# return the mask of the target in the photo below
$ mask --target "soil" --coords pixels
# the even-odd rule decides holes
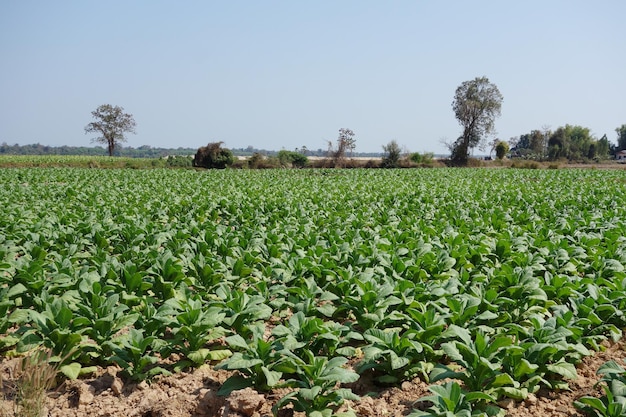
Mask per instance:
[[[236,391],[227,397],[219,397],[216,392],[231,373],[224,371],[215,371],[212,366],[205,365],[192,372],[154,379],[151,383],[131,383],[120,378],[116,367],[100,369],[96,375],[90,378],[71,381],[67,380],[48,394],[47,409],[49,417],[119,417],[271,417],[271,406],[287,392],[279,390],[269,393],[259,393],[251,389]],[[569,382],[570,390],[557,392],[540,391],[523,401],[504,400],[500,404],[510,417],[533,416],[559,417],[566,416],[583,416],[573,405],[573,401],[584,395],[601,395],[600,389],[594,385],[599,381],[595,371],[608,360],[614,360],[621,364],[626,356],[625,343],[606,344],[604,350],[584,359],[578,368],[578,379]],[[354,392],[361,396],[361,401],[346,401],[342,409],[353,409],[359,417],[395,417],[406,416],[415,408],[424,408],[425,404],[416,402],[420,398],[428,394],[428,384],[418,379],[393,387],[381,388],[373,383],[365,374],[360,380],[350,386]],[[0,409],[11,410],[12,379],[17,359],[3,361],[0,367],[5,384],[3,388],[6,400],[0,403]],[[283,409],[278,417],[304,417],[304,413],[299,413],[289,409]]]

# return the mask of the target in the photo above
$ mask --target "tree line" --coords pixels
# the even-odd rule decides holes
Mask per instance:
[[[212,142],[198,149],[180,148],[173,150],[144,146],[136,148],[122,148],[121,143],[126,142],[126,133],[135,133],[136,123],[132,114],[124,112],[122,107],[105,104],[91,112],[93,119],[84,129],[86,133],[94,133],[98,135],[91,141],[105,145],[107,149],[78,147],[51,147],[39,145],[11,146],[4,143],[0,146],[0,154],[69,154],[100,155],[106,153],[111,156],[162,157],[176,155],[195,155],[192,165],[200,167],[224,168],[233,164],[235,160],[232,151],[222,147],[223,142]],[[568,124],[553,131],[544,127],[511,139],[507,142],[497,139],[490,142],[491,147],[490,156],[494,151],[499,159],[509,156],[540,160],[599,161],[607,159],[621,150],[626,150],[626,123],[615,129],[618,137],[616,144],[610,142],[606,135],[597,140],[586,127]],[[503,97],[496,85],[483,76],[464,82],[456,89],[452,105],[455,116],[461,126],[461,135],[454,141],[446,144],[450,152],[449,165],[467,166],[474,148],[485,149],[487,138],[495,132],[495,119],[500,116]],[[336,142],[329,141],[325,159],[330,167],[346,167],[346,156],[352,156],[356,147],[355,133],[350,129],[341,128]],[[294,151],[279,150],[274,157],[280,166],[290,165],[296,167],[306,166],[307,150],[304,146]],[[397,141],[393,140],[383,146],[381,166],[389,168],[400,166],[403,153]],[[251,165],[262,165],[264,155],[254,151],[250,157]],[[404,161],[423,160],[426,155],[404,153]],[[251,146],[245,150],[255,150]]]
[[[512,156],[528,159],[555,161],[561,159],[572,161],[600,161],[609,159],[615,156],[618,151],[626,149],[626,123],[615,129],[617,136],[616,144],[610,141],[605,133],[599,140],[591,134],[590,129],[582,126],[568,124],[553,131],[546,127],[510,139]]]

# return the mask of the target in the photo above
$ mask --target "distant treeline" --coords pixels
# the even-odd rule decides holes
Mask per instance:
[[[92,147],[57,146],[48,146],[39,144],[21,145],[16,144],[10,145],[3,143],[0,146],[0,154],[11,155],[74,155],[97,156],[105,156],[109,154],[106,148],[98,146]],[[175,149],[155,148],[145,145],[137,148],[117,146],[113,155],[118,156],[136,158],[155,158],[171,156],[183,156],[194,155],[197,149],[193,148],[184,148],[180,147]]]
[[[0,155],[74,155],[97,156],[104,156],[108,155],[107,148],[98,146],[92,147],[58,146],[48,146],[39,144],[19,145],[20,144],[9,145],[5,142],[0,145]],[[115,149],[114,156],[128,157],[133,158],[158,158],[172,156],[192,156],[196,154],[198,148],[157,148],[146,145],[135,148],[118,145]],[[280,151],[260,149],[249,146],[245,148],[232,148],[231,151],[236,156],[251,156],[256,153],[268,156],[276,156]],[[320,149],[314,150],[309,150],[305,147],[295,150],[306,156],[312,156],[325,157],[327,154],[327,150]],[[382,153],[362,153],[355,152],[350,156],[359,157],[380,157]]]

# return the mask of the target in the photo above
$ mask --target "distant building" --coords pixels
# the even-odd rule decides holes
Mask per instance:
[[[616,160],[621,162],[626,163],[626,150],[621,150],[616,153]]]

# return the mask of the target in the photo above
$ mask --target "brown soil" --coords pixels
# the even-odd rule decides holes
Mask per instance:
[[[48,417],[89,417],[93,416],[146,417],[261,417],[272,416],[271,406],[286,392],[259,393],[251,389],[237,391],[226,397],[219,397],[216,393],[222,383],[230,374],[225,371],[217,371],[207,365],[188,373],[183,373],[168,377],[157,378],[149,385],[145,382],[137,384],[123,381],[117,374],[118,369],[114,367],[102,369],[92,378],[64,382],[48,394]],[[579,378],[569,382],[570,390],[558,392],[541,391],[522,402],[503,401],[499,404],[507,410],[507,416],[515,417],[528,416],[583,416],[572,404],[574,400],[584,395],[600,395],[600,390],[594,386],[598,380],[596,373],[599,366],[609,360],[615,360],[621,364],[626,356],[624,342],[608,345],[605,350],[585,359],[578,369]],[[400,387],[383,388],[376,386],[365,376],[351,386],[354,392],[362,396],[359,402],[346,402],[342,409],[350,408],[362,417],[405,416],[420,404],[415,402],[428,393],[427,384],[418,379],[403,383]],[[9,399],[0,403],[0,410],[11,410],[12,372],[16,363],[14,359],[4,361],[1,365],[5,397]],[[283,410],[278,416],[285,417],[302,417],[304,413],[295,413],[291,410]]]

